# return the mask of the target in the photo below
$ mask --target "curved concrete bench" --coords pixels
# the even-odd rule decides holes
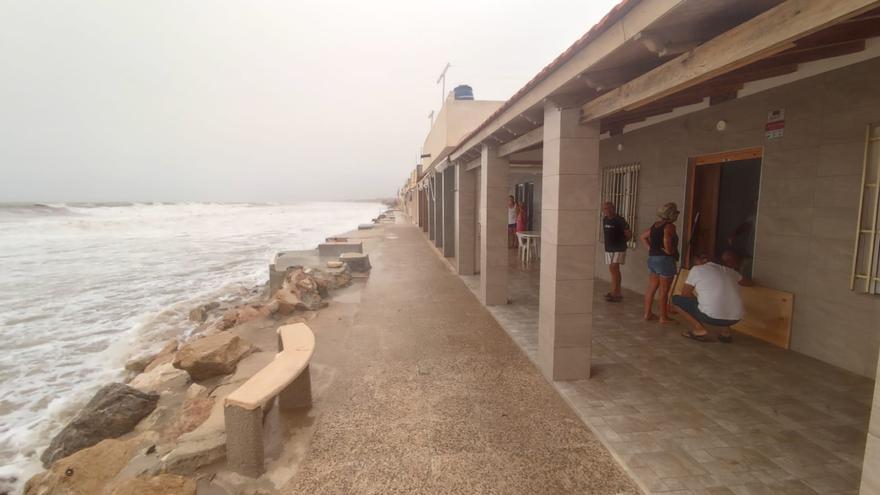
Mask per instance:
[[[224,409],[227,463],[230,469],[250,477],[258,477],[265,472],[264,462],[263,427],[264,412],[270,410],[276,397],[282,410],[298,409],[311,406],[311,387],[309,369],[309,362],[313,354],[315,345],[314,335],[307,325],[300,323],[281,327],[277,330],[279,351],[274,360],[225,398]]]

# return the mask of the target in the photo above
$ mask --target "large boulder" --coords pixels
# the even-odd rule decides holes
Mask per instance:
[[[88,447],[98,444],[101,440],[116,438],[133,430],[138,423],[155,409],[159,399],[159,394],[141,392],[136,389],[120,383],[114,383],[102,387],[89,402],[59,434],[55,436],[40,458],[44,466],[48,467],[53,462]]]
[[[149,372],[167,363],[171,363],[174,359],[174,355],[180,345],[176,339],[171,339],[159,352],[144,370],[145,372]]]
[[[136,452],[136,440],[123,441],[112,439],[106,439],[95,445],[79,451],[54,463],[49,470],[34,476],[25,484],[24,495],[90,495],[103,493],[107,483],[117,475]]]
[[[129,386],[143,392],[161,392],[165,390],[174,389],[183,386],[189,380],[189,376],[185,371],[175,368],[170,361],[148,371],[140,374],[128,383]]]
[[[298,266],[291,269],[287,274],[281,288],[275,293],[273,297],[279,303],[278,312],[285,315],[290,314],[297,310],[304,311],[314,311],[324,306],[322,294],[317,281],[301,267]]]
[[[174,367],[187,371],[193,380],[198,381],[234,372],[239,361],[256,348],[232,333],[224,332],[199,339],[185,344],[177,353],[173,363]]]
[[[162,474],[154,477],[140,477],[127,480],[115,486],[110,495],[196,495],[196,489],[197,485],[195,481],[181,476],[170,474]]]
[[[345,263],[336,268],[328,268],[327,270],[309,269],[305,272],[317,283],[320,294],[324,297],[328,297],[329,291],[339,289],[350,285],[352,280],[351,271]]]

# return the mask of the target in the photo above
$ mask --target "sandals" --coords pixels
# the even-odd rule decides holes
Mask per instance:
[[[682,337],[688,338],[699,342],[709,342],[707,338],[706,339],[707,335],[700,335],[694,334],[691,330],[687,330],[689,331],[681,333]]]
[[[732,343],[732,336],[730,335],[724,336],[726,335],[719,335],[718,337],[718,341],[724,343],[728,344]]]
[[[608,302],[620,302],[624,299],[623,298],[622,296],[616,296],[612,295],[610,292],[604,295],[604,299]]]

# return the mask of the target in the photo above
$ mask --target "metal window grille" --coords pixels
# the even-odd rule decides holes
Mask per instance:
[[[603,174],[602,197],[603,203],[610,200],[616,207],[617,213],[626,219],[631,229],[635,229],[637,201],[638,197],[638,180],[640,168],[640,163],[632,163],[605,169]],[[629,248],[634,248],[636,244],[635,236],[628,242]]]
[[[880,210],[880,123],[874,123],[867,126],[862,178],[860,192],[860,205],[857,222],[851,279],[851,290],[869,294],[880,294],[880,222],[878,222],[878,210]]]

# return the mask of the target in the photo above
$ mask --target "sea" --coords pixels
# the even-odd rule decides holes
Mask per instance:
[[[356,229],[358,224],[367,223],[386,208],[383,204],[363,202],[307,202],[287,204],[226,204],[204,203],[162,204],[0,204],[0,492],[18,493],[26,480],[40,470],[39,456],[52,438],[100,386],[123,378],[123,364],[132,357],[159,347],[171,338],[183,338],[195,328],[188,318],[189,310],[205,302],[235,300],[268,280],[268,263],[278,251],[314,248],[327,237]]]

